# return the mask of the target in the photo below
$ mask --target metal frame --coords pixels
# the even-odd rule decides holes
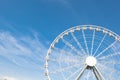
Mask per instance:
[[[88,69],[92,70],[97,80],[104,80],[101,74],[97,68],[96,66],[91,66],[93,67],[86,65],[85,65],[83,69],[82,69],[80,73],[75,80],[80,80],[81,76],[83,75],[85,70]]]

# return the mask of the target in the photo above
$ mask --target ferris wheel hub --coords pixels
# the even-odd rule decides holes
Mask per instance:
[[[90,66],[91,67],[95,66],[97,62],[96,58],[92,56],[88,56],[86,59],[86,65]]]

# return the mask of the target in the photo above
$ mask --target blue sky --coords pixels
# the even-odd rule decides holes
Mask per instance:
[[[0,57],[1,61],[0,64],[3,64],[3,66],[0,66],[0,76],[1,78],[5,77],[10,78],[17,78],[15,79],[9,79],[12,80],[23,80],[23,78],[26,80],[40,80],[41,76],[44,79],[42,72],[44,71],[42,66],[44,63],[43,59],[48,48],[50,44],[54,39],[57,35],[58,35],[63,31],[69,28],[74,26],[87,24],[98,25],[105,27],[117,33],[118,34],[120,34],[120,30],[119,26],[120,20],[120,1],[118,0],[18,0],[1,0],[0,3],[0,37],[1,39],[0,44],[1,48]],[[30,66],[30,64],[34,64],[36,66]],[[35,57],[33,53],[37,53]],[[39,61],[39,57],[41,58]]]

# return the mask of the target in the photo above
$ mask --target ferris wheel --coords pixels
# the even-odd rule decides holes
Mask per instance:
[[[119,35],[118,35],[110,30],[107,29],[103,27],[92,25],[79,25],[81,26],[76,26],[64,31],[59,35],[57,36],[50,46],[47,52],[45,66],[45,75],[47,76],[47,80],[120,80],[120,40]]]

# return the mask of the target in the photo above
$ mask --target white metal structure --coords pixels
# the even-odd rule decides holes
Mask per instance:
[[[46,57],[45,70],[45,75],[47,76],[47,80],[120,80],[120,43],[119,36],[115,33],[109,30],[99,26],[91,25],[83,25],[79,26],[73,27],[63,32],[59,35],[56,38],[52,43],[49,48]]]

